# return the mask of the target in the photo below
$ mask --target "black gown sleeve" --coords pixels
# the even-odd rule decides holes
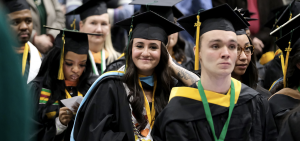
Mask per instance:
[[[279,134],[278,141],[298,141],[300,140],[300,136],[299,132],[300,128],[300,111],[296,111],[298,112],[293,112],[284,122]]]
[[[85,140],[92,141],[121,141],[134,140],[133,130],[132,126],[130,110],[129,105],[124,87],[122,83],[118,80],[105,79],[96,86],[80,109],[77,114],[77,118],[74,125],[74,133],[73,133],[75,141],[81,141]]]

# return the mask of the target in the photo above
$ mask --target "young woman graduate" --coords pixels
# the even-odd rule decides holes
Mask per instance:
[[[176,4],[182,0],[165,0],[163,6],[156,2],[150,3],[148,3],[143,0],[136,0],[128,4],[141,5],[141,7],[139,11],[134,14],[136,15],[145,12],[149,11],[150,10],[175,23],[177,23],[176,20],[185,15],[183,15],[183,14],[180,10],[176,8],[175,4]],[[174,62],[188,70],[193,70],[193,60],[185,55],[185,48],[190,48],[190,44],[189,44],[180,38],[179,39],[178,33],[174,33],[174,34],[169,35],[167,46],[168,51],[171,55],[173,59]],[[117,60],[108,65],[106,71],[118,70],[120,68],[124,65],[125,65],[125,56],[121,57]]]
[[[71,15],[80,14],[80,18],[81,20],[79,24],[80,26],[80,31],[82,32],[100,34],[99,36],[93,35],[88,35],[89,43],[89,47],[91,60],[95,62],[95,63],[93,63],[94,73],[99,75],[103,74],[105,70],[107,65],[116,60],[120,55],[113,47],[110,30],[111,26],[110,24],[109,15],[107,12],[107,8],[106,1],[104,0],[97,1],[95,0],[90,0],[85,3],[76,9],[66,14],[67,15]],[[73,25],[74,27],[75,25],[75,19]],[[94,64],[96,65],[95,67]]]
[[[252,56],[254,52],[254,47],[251,40],[244,29],[240,30],[236,31],[237,37],[237,41],[238,45],[237,54],[239,54],[239,55],[235,63],[235,66],[233,71],[231,75],[234,78],[240,81],[250,87],[256,90],[266,98],[269,98],[272,94],[267,90],[258,85],[257,86],[258,80],[258,71],[256,67],[256,61],[255,56]]]
[[[91,141],[131,141],[135,140],[140,141],[144,140],[149,141],[153,141],[150,133],[155,119],[167,104],[171,88],[176,85],[171,73],[176,74],[185,85],[190,85],[199,79],[196,75],[180,67],[173,63],[171,58],[167,51],[165,44],[168,42],[168,35],[182,30],[182,28],[171,22],[159,15],[151,11],[149,11],[135,16],[120,22],[116,24],[130,30],[130,36],[132,39],[127,47],[126,56],[126,69],[123,73],[124,67],[115,72],[107,72],[97,79],[83,100],[79,108],[71,136],[72,141],[88,140]]]
[[[285,31],[290,29],[290,33],[283,36],[283,37],[276,41],[277,46],[282,50],[284,50],[284,56],[286,56],[285,60],[284,69],[285,67],[283,80],[277,83],[272,90],[273,94],[275,92],[270,98],[269,101],[273,114],[279,132],[281,132],[283,128],[282,126],[283,121],[292,109],[294,109],[300,102],[300,91],[299,93],[300,87],[299,88],[300,82],[299,83],[300,78],[300,42],[299,35],[300,28],[298,23],[300,22],[300,17],[290,22],[285,25]]]
[[[34,105],[37,106],[37,113],[34,119],[34,123],[37,129],[32,134],[32,140],[41,140],[45,141],[62,140],[66,141],[70,139],[70,132],[72,128],[74,115],[79,105],[74,106],[75,111],[72,111],[63,105],[60,100],[71,98],[75,96],[84,96],[91,85],[97,79],[96,75],[93,75],[91,63],[89,60],[88,47],[89,47],[87,34],[74,31],[61,30],[55,40],[55,46],[43,60],[41,68],[37,77],[30,83],[31,87],[31,91],[34,95],[33,96]]]
[[[191,35],[196,35],[196,45],[195,56],[199,58],[201,66],[201,77],[198,82],[189,87],[176,87],[172,89],[169,103],[156,119],[153,127],[152,136],[155,141],[203,141],[231,141],[235,140],[248,141],[252,140],[259,141],[274,141],[277,137],[277,133],[274,121],[266,99],[264,98],[256,91],[230,76],[234,68],[237,57],[237,39],[235,31],[246,28],[246,25],[227,4],[219,6],[184,18],[178,21]]]

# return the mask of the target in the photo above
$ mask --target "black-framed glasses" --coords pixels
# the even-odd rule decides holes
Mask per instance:
[[[244,47],[246,48],[238,47],[237,52],[238,56],[239,55],[244,51],[245,55],[252,55],[254,51],[254,46],[252,45],[248,46]]]

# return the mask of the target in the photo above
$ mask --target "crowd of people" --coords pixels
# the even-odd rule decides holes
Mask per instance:
[[[0,133],[8,141],[22,140],[33,141],[174,141],[300,141],[300,99],[300,25],[300,1],[275,0],[147,0],[3,0],[0,3],[0,26],[2,47],[0,53],[1,67],[0,72],[0,96],[1,110],[0,122],[3,129]],[[72,101],[71,106],[65,104],[66,100]],[[80,96],[83,101],[76,102]]]

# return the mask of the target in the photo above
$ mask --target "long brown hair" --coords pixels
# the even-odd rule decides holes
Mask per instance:
[[[147,124],[147,120],[144,116],[143,113],[145,100],[144,102],[144,96],[142,90],[139,85],[139,83],[138,70],[132,59],[132,52],[133,40],[131,40],[129,45],[128,48],[128,65],[125,73],[122,80],[127,85],[130,90],[130,92],[128,96],[128,99],[131,105],[132,109],[132,111],[138,123],[139,123],[138,130],[141,130],[145,128]],[[157,80],[157,87],[155,93],[154,99],[155,101],[154,105],[155,109],[151,109],[151,110],[155,110],[156,113],[155,118],[160,113],[167,104],[171,90],[171,89],[174,85],[174,83],[171,76],[172,72],[170,68],[168,67],[168,63],[169,55],[165,46],[164,43],[161,43],[161,51],[160,60],[158,64],[155,68],[154,72],[156,76]]]

